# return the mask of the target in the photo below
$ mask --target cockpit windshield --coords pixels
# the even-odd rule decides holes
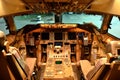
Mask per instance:
[[[103,16],[101,15],[94,15],[90,14],[80,13],[66,12],[68,13],[62,13],[61,16],[61,23],[74,23],[78,24],[91,23],[93,24],[100,29],[103,21]],[[35,14],[31,14],[16,16],[14,17],[14,21],[17,29],[19,29],[23,27],[28,24],[33,24],[48,23],[55,23],[55,15],[54,13],[42,14],[37,14],[33,13]],[[109,30],[108,28],[108,33],[109,33],[114,36],[120,38],[119,31],[118,32],[119,28],[120,22],[118,17],[113,16],[110,26]],[[9,32],[9,30],[6,30],[7,26],[5,22],[4,18],[0,18],[0,24],[1,22],[0,26],[0,30],[3,30],[7,35]]]

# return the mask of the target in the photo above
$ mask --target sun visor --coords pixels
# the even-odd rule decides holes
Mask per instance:
[[[12,15],[13,14],[17,14],[23,12],[27,12],[31,10],[26,9],[26,7],[24,3],[19,0],[0,0],[0,17],[3,16]]]
[[[120,7],[120,0],[97,0],[93,1],[87,8],[86,11],[91,12],[98,13],[96,12],[100,13],[109,14],[116,15],[120,16],[120,9],[119,11]]]

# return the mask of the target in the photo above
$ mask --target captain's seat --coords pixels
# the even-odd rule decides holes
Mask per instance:
[[[4,32],[0,31],[0,47],[2,54],[5,54],[3,55],[7,58],[3,58],[6,59],[6,63],[8,68],[11,73],[8,74],[12,75],[12,79],[10,80],[14,79],[12,80],[16,79],[14,80],[32,80],[30,79],[34,80],[32,73],[34,72],[34,68],[36,64],[36,58],[26,58],[25,62],[24,60],[20,54],[19,55],[19,50],[17,48],[10,46],[9,47],[9,43],[10,42],[6,41],[6,34],[5,36]]]

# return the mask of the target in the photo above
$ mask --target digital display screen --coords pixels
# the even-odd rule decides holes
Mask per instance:
[[[55,37],[54,36],[55,40],[62,40],[62,32],[56,32],[54,33]]]
[[[57,46],[62,46],[64,44],[61,42],[55,42],[54,45]]]
[[[62,64],[62,61],[55,61],[55,64]]]
[[[117,54],[120,55],[120,49],[117,49]]]
[[[49,33],[48,32],[44,32],[42,33],[41,34],[41,39],[44,40],[49,40]]]
[[[68,39],[71,40],[76,40],[76,33],[74,32],[68,32]]]

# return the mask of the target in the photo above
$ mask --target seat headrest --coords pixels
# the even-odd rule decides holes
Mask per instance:
[[[6,36],[4,32],[0,30],[0,46],[4,47],[2,46],[4,46],[4,42],[6,41]]]

